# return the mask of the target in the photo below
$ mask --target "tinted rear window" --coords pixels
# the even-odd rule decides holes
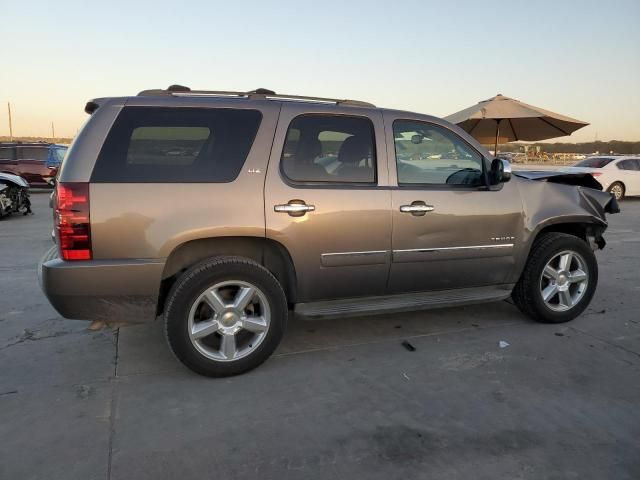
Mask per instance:
[[[91,178],[91,182],[153,183],[181,183],[230,182],[237,177],[248,155],[262,118],[261,112],[253,110],[137,107],[126,107],[120,114],[107,137],[99,156]]]
[[[593,157],[581,161],[574,165],[576,167],[599,168],[602,168],[614,160],[613,158]]]

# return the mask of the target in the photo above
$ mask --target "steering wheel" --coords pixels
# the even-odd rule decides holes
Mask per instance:
[[[472,185],[476,184],[479,178],[480,171],[477,169],[467,167],[457,171],[448,176],[446,180],[446,184],[468,185]]]

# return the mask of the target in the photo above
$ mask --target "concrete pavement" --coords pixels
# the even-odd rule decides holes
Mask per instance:
[[[33,195],[35,216],[11,218],[0,222],[0,479],[68,479],[257,478],[266,479],[523,478],[640,479],[640,199],[622,203],[623,214],[612,216],[607,248],[599,254],[600,284],[592,305],[582,317],[565,325],[539,325],[528,320],[507,302],[469,307],[387,316],[311,322],[293,319],[277,355],[256,370],[239,377],[218,380],[198,377],[176,362],[165,344],[160,323],[93,332],[87,330],[88,323],[60,319],[37,287],[35,264],[50,244],[51,217],[44,194]],[[411,353],[400,344],[405,339],[417,348]]]

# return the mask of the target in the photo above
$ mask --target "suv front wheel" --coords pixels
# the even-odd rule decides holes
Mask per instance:
[[[202,375],[218,377],[240,374],[256,367],[266,360],[279,344],[285,329],[288,310],[284,292],[276,278],[265,268],[249,259],[240,257],[217,257],[201,263],[187,270],[175,283],[168,297],[165,313],[165,329],[168,342],[172,350],[179,360],[192,370]]]
[[[560,323],[570,321],[582,313],[591,301],[596,288],[598,277],[598,268],[595,255],[584,240],[568,234],[551,232],[544,234],[535,241],[525,268],[520,279],[513,290],[512,297],[517,306],[523,313],[537,321],[547,323]]]

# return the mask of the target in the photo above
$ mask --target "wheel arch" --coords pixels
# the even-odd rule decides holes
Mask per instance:
[[[162,274],[157,306],[157,313],[161,314],[164,309],[165,300],[173,284],[182,273],[192,266],[208,258],[229,255],[246,257],[262,265],[270,271],[281,284],[289,304],[295,303],[297,278],[294,265],[288,250],[280,243],[274,240],[261,237],[253,237],[233,236],[231,237],[223,237],[205,238],[188,241],[175,247],[167,258]]]
[[[549,224],[541,228],[534,234],[531,246],[539,240],[543,234],[554,232],[569,234],[580,238],[586,241],[587,239],[587,230],[594,225],[592,223],[575,221],[577,222],[571,222],[555,223]]]
[[[599,222],[592,216],[587,216],[583,217],[577,217],[569,219],[553,219],[538,226],[531,236],[527,251],[529,252],[535,243],[546,233],[552,232],[563,233],[575,236],[587,242],[593,249],[598,248],[604,248],[605,243],[602,234],[607,229],[607,224]]]
[[[615,185],[616,184],[620,184],[622,187],[624,192],[626,193],[626,186],[624,182],[624,181],[615,179],[611,182],[607,188],[607,191],[610,191],[611,187]]]
[[[554,218],[539,224],[528,236],[524,243],[516,261],[516,267],[510,280],[516,282],[520,277],[525,267],[533,247],[536,242],[540,240],[544,234],[554,232],[572,235],[584,241],[594,250],[598,248],[603,249],[606,243],[602,235],[608,225],[599,222],[592,216],[572,216],[568,218]]]

